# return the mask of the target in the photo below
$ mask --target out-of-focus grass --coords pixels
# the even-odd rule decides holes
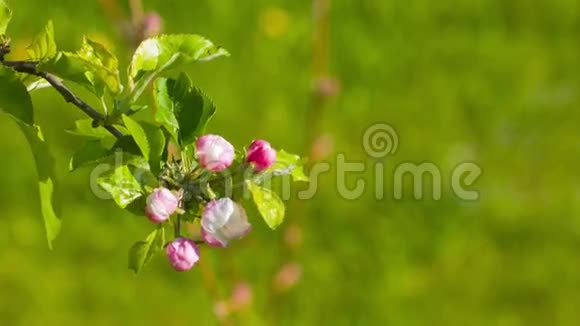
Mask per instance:
[[[580,123],[580,4],[571,0],[512,1],[494,0],[416,1],[360,1],[332,0],[331,69],[341,82],[341,92],[323,111],[323,130],[334,138],[335,152],[373,167],[360,142],[366,126],[385,121],[396,128],[400,142],[398,152],[385,160],[386,199],[378,201],[373,195],[375,180],[372,169],[346,178],[352,188],[356,177],[366,180],[367,190],[360,200],[340,199],[334,172],[321,176],[317,196],[303,204],[290,203],[287,221],[299,220],[304,230],[304,245],[293,255],[303,269],[300,283],[284,295],[271,297],[272,277],[290,256],[281,246],[286,226],[272,233],[255,216],[253,233],[227,250],[202,249],[202,260],[213,267],[220,297],[227,297],[237,280],[249,280],[255,292],[252,308],[234,316],[233,324],[428,325],[577,325],[580,300],[580,189],[578,127]],[[82,142],[62,132],[81,114],[50,90],[42,90],[33,95],[37,116],[58,159],[62,189],[64,227],[53,252],[48,252],[40,218],[30,153],[16,127],[5,119],[0,120],[1,186],[0,323],[5,325],[62,324],[215,324],[214,300],[203,284],[202,267],[183,274],[172,272],[161,255],[136,278],[125,268],[127,248],[151,228],[145,220],[118,211],[112,203],[95,199],[89,191],[89,170],[67,174],[67,158]],[[190,68],[192,79],[215,99],[219,112],[209,127],[241,146],[253,138],[268,138],[278,147],[299,153],[304,147],[305,119],[310,103],[311,10],[309,1],[145,1],[146,8],[158,10],[166,20],[166,32],[197,32],[228,48],[233,56]],[[59,45],[74,50],[85,32],[120,42],[96,1],[11,1],[15,17],[9,31],[16,47],[21,46],[53,18]],[[403,161],[436,163],[444,173],[442,200],[411,200],[412,188],[407,188],[406,201],[392,199],[392,167]],[[483,167],[483,174],[474,187],[482,195],[478,202],[460,202],[449,189],[449,175],[455,165],[468,159]],[[129,54],[123,45],[116,50],[126,63]]]

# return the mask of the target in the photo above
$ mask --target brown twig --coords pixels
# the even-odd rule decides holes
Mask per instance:
[[[132,20],[134,25],[137,25],[141,23],[143,19],[144,14],[143,5],[141,0],[129,0],[129,5],[131,12]]]
[[[68,88],[67,88],[59,78],[49,73],[41,71],[37,71],[36,67],[39,63],[30,61],[1,61],[1,64],[11,68],[18,72],[24,73],[40,77],[44,79],[58,92],[59,92],[66,101],[76,106],[95,121],[100,124],[106,122],[106,117],[94,109],[88,104],[77,96]],[[111,125],[104,124],[103,127],[116,137],[120,138],[124,135],[117,129]]]
[[[4,60],[4,56],[10,52],[10,48],[7,46],[0,46],[0,61],[2,61]]]

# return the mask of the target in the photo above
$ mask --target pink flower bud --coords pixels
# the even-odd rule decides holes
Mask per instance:
[[[209,134],[211,135],[205,135],[197,139],[196,144],[196,154],[201,166],[206,169],[213,172],[218,172],[227,168],[232,164],[235,155],[233,146],[221,136]]]
[[[166,253],[173,268],[177,271],[186,271],[192,268],[199,259],[199,255],[198,250],[195,244],[192,240],[185,238],[181,237],[177,238],[166,246]]]
[[[174,213],[177,209],[179,204],[179,199],[169,190],[165,188],[160,187],[153,190],[153,192],[148,196],[147,201],[146,214],[151,221],[155,223],[159,223],[167,220],[170,215]]]
[[[262,140],[255,140],[249,145],[246,161],[254,164],[254,169],[258,172],[262,171],[270,167],[276,160],[276,150],[272,148],[270,144],[266,141]]]
[[[249,283],[243,282],[239,282],[233,290],[231,296],[230,301],[231,307],[235,310],[240,310],[250,305],[252,301],[253,297],[253,292],[251,287]]]
[[[203,212],[201,220],[202,232],[202,236],[208,245],[225,247],[229,240],[241,238],[249,232],[251,226],[248,222],[246,213],[242,206],[227,198],[210,201],[206,206]]]
[[[310,159],[314,161],[320,161],[325,159],[333,153],[334,149],[334,141],[333,137],[329,134],[322,134],[315,139],[312,144],[310,151]]]
[[[287,263],[279,270],[274,279],[274,283],[276,290],[281,291],[285,291],[291,288],[297,284],[300,279],[302,275],[302,266],[297,263]]]
[[[163,21],[161,17],[158,13],[154,12],[150,12],[144,15],[143,22],[143,33],[145,38],[149,38],[160,34],[162,30],[163,25]]]
[[[217,319],[223,322],[224,322],[230,313],[231,313],[230,308],[228,302],[224,300],[220,300],[215,303],[213,309],[215,315],[216,315]]]

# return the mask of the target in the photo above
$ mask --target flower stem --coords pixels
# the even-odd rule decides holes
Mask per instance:
[[[174,236],[175,238],[179,238],[181,235],[181,217],[182,216],[178,215],[175,222],[174,227]]]

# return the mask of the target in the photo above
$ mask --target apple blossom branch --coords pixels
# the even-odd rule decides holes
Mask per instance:
[[[67,88],[59,78],[47,72],[37,71],[36,67],[39,62],[27,61],[3,61],[3,55],[9,52],[9,49],[2,47],[0,50],[2,54],[0,62],[4,66],[9,67],[19,72],[40,77],[47,81],[55,90],[59,92],[66,101],[66,102],[71,103],[77,107],[94,120],[98,124],[103,124],[104,128],[117,138],[121,138],[123,135],[118,129],[111,125],[105,125],[106,117],[97,111]]]

